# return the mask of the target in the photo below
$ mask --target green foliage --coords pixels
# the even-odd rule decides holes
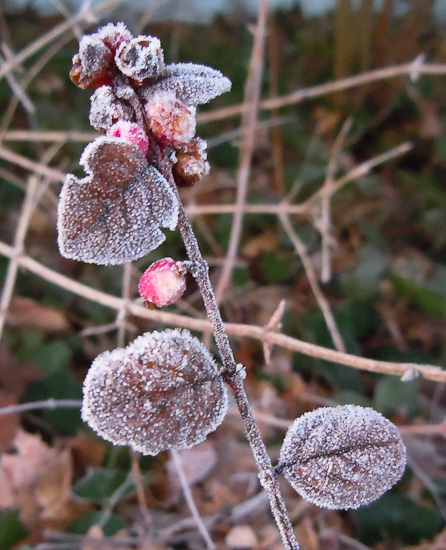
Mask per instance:
[[[98,467],[94,468],[90,468],[85,476],[76,483],[72,488],[73,493],[79,498],[86,499],[99,503],[105,501],[113,496],[116,498],[116,493],[120,491],[118,501],[127,499],[130,495],[134,493],[135,489],[133,482],[129,481],[129,473],[121,469],[108,469]]]
[[[19,512],[16,510],[7,510],[2,511],[0,514],[0,548],[3,550],[8,550],[14,546],[19,541],[26,537],[28,533],[28,531],[19,519]]]
[[[446,265],[438,263],[429,265],[421,258],[398,261],[394,266],[392,279],[396,290],[400,296],[419,306],[426,314],[442,317],[446,317]]]
[[[436,534],[442,521],[442,517],[438,510],[421,505],[404,495],[391,492],[385,495],[378,501],[357,510],[354,513],[360,538],[366,545],[373,545],[384,539],[390,539],[407,544],[419,544],[422,539],[430,539]]]
[[[420,405],[418,401],[419,385],[417,380],[405,382],[398,378],[390,376],[384,376],[376,383],[373,400],[373,406],[385,415],[390,417],[397,413],[403,414],[410,417],[420,413],[421,409]]]
[[[87,534],[90,528],[96,525],[100,525],[105,536],[112,536],[125,526],[125,524],[121,516],[115,514],[111,514],[105,518],[105,524],[104,521],[104,514],[99,511],[88,510],[76,518],[70,521],[67,527],[67,532],[83,535]]]
[[[80,382],[76,380],[67,372],[60,370],[37,381],[31,382],[28,386],[26,397],[27,401],[38,401],[48,399],[68,399],[81,400],[82,396],[82,386]],[[71,435],[75,435],[81,423],[80,414],[79,410],[75,408],[70,409],[56,408],[53,410],[45,410],[41,413],[44,420],[59,434]]]

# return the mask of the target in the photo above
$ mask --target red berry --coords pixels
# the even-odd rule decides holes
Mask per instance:
[[[145,271],[140,280],[139,285],[139,293],[144,300],[159,307],[173,304],[181,297],[186,288],[186,282],[181,262],[176,262],[171,258],[165,258],[155,262]]]

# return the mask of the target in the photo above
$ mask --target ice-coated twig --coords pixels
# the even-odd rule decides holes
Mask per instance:
[[[259,479],[268,496],[271,510],[281,535],[284,546],[287,550],[298,550],[299,546],[295,537],[294,533],[279,486],[278,479],[252,413],[244,387],[244,378],[237,366],[210,280],[208,266],[201,254],[196,237],[186,214],[169,168],[166,159],[160,169],[164,176],[169,179],[173,190],[177,195],[179,204],[178,215],[178,224],[188,256],[194,267],[191,271],[199,287],[208,317],[212,327],[216,344],[220,353],[223,365],[220,373],[232,390],[245,427],[246,435],[259,471]]]

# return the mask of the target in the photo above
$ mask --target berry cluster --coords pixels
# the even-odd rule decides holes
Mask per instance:
[[[165,238],[161,228],[176,229],[179,204],[171,182],[180,187],[193,185],[209,171],[205,141],[195,136],[196,126],[196,106],[207,102],[230,89],[231,82],[218,71],[208,67],[190,63],[166,64],[159,39],[151,36],[133,37],[123,23],[106,25],[95,34],[84,36],[81,40],[78,54],[74,56],[70,75],[73,82],[82,88],[96,89],[91,99],[90,120],[93,127],[103,134],[86,147],[80,161],[88,175],[82,180],[68,173],[60,197],[58,211],[58,241],[61,254],[68,258],[96,264],[113,265],[133,261],[155,249]],[[159,166],[161,156],[164,163],[164,170]]]
[[[192,185],[209,172],[209,166],[206,159],[206,141],[195,137],[196,123],[196,106],[207,102],[230,89],[231,82],[219,72],[208,67],[189,63],[165,65],[163,51],[158,37],[142,35],[134,38],[122,23],[107,25],[94,34],[83,37],[80,43],[79,53],[74,56],[70,77],[80,88],[96,88],[91,100],[90,122],[92,126],[110,136],[120,137],[138,145],[143,154],[147,155],[148,145],[146,134],[147,129],[160,147],[172,147],[174,154],[173,172],[175,180],[179,186]],[[131,97],[136,94],[143,108],[142,118],[132,107]],[[141,129],[141,124],[148,127]]]

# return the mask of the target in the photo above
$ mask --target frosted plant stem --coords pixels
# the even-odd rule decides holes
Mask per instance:
[[[209,277],[207,262],[202,257],[194,232],[186,214],[171,174],[164,165],[164,172],[177,196],[179,205],[178,223],[188,256],[193,266],[191,271],[199,287],[208,317],[213,329],[215,341],[220,353],[223,365],[220,374],[232,389],[245,429],[247,438],[259,471],[259,479],[268,497],[272,513],[281,535],[284,546],[287,550],[295,550],[299,549],[279,486],[278,479],[252,413],[244,387],[242,369],[237,366],[222,319],[221,315]]]

